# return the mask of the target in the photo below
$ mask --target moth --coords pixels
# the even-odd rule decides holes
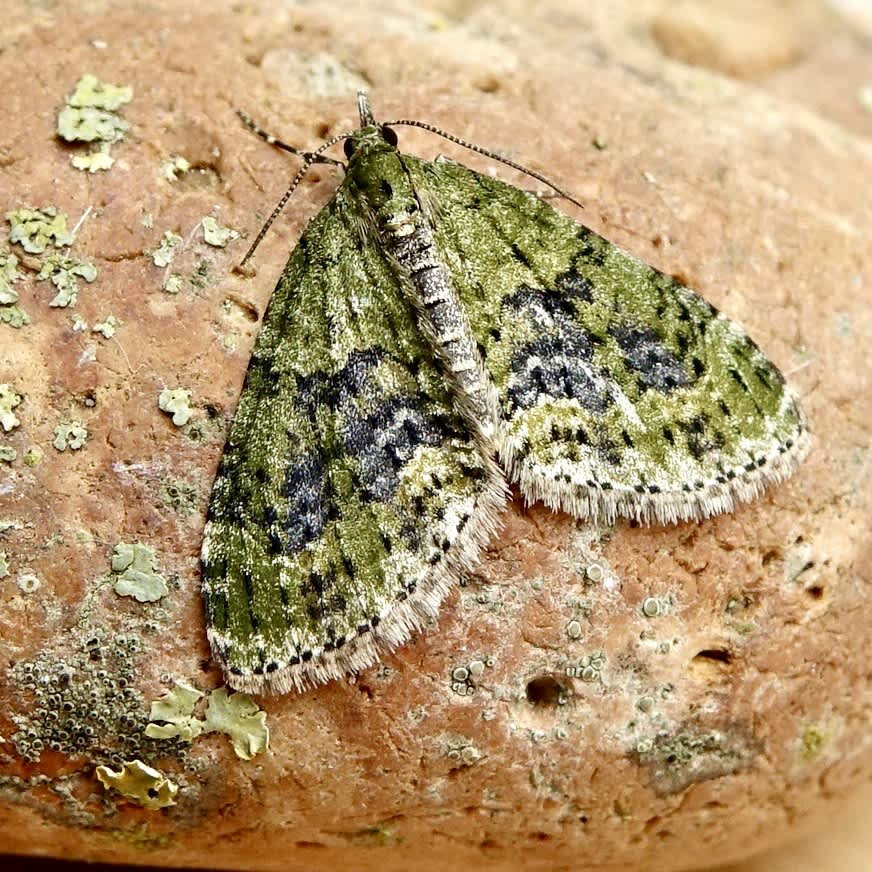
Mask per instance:
[[[306,159],[275,215],[307,169],[331,145],[344,142],[346,172],[331,201],[312,219],[287,262],[264,316],[212,491],[202,547],[203,591],[211,649],[233,688],[254,693],[286,693],[362,670],[423,626],[494,533],[513,482],[525,498],[600,524],[624,518],[655,524],[692,521],[730,510],[793,473],[809,446],[805,418],[780,372],[740,327],[687,287],[622,250],[535,195],[454,162],[423,160],[398,151],[396,126],[415,124],[483,152],[420,121],[377,122],[361,92],[359,129],[333,138]]]

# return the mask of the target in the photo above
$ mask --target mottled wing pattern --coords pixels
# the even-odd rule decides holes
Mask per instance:
[[[329,205],[312,221],[294,252],[269,304],[213,489],[202,550],[203,585],[211,646],[233,686],[241,690],[283,692],[356,671],[377,660],[379,647],[396,647],[433,614],[459,572],[472,563],[506,497],[503,475],[458,416],[392,266],[363,236],[367,223],[343,185]]]
[[[609,521],[620,515],[654,523],[696,518],[730,510],[735,501],[753,499],[767,484],[786,478],[802,458],[808,440],[803,418],[779,371],[742,329],[692,291],[623,251],[534,196],[451,162],[428,162],[403,156],[421,202],[431,215],[436,241],[449,267],[487,369],[497,389],[504,418],[498,438],[499,458],[526,496],[580,516]]]

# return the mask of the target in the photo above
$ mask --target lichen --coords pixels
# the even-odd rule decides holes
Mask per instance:
[[[82,76],[76,85],[76,89],[67,100],[67,104],[74,107],[90,107],[113,111],[130,102],[133,96],[133,92],[131,86],[116,86],[99,80],[95,75],[88,73]]]
[[[160,410],[172,416],[172,421],[177,427],[181,427],[188,423],[193,415],[193,410],[190,406],[191,391],[180,388],[172,389],[166,388],[160,392],[158,399],[158,406]]]
[[[179,790],[178,786],[158,770],[137,759],[125,763],[117,773],[107,766],[101,765],[96,768],[96,777],[106,788],[115,790],[128,799],[150,810],[156,810],[174,805]]]
[[[229,736],[236,756],[244,760],[249,760],[258,754],[267,751],[269,746],[269,730],[266,724],[266,712],[262,711],[250,697],[242,693],[228,694],[226,688],[219,688],[210,694],[206,711],[204,732],[222,732]]]
[[[649,769],[652,785],[659,796],[678,793],[691,784],[716,778],[732,773],[749,766],[759,749],[740,727],[732,724],[721,730],[700,728],[689,724],[673,733],[658,732],[653,739],[641,739],[637,741],[634,754],[637,760]]]
[[[11,285],[22,277],[17,268],[19,262],[17,257],[4,246],[0,246],[0,307],[16,303],[20,297],[17,292]]]
[[[73,257],[58,255],[51,255],[43,263],[37,276],[37,280],[50,280],[59,291],[49,304],[53,307],[62,307],[73,306],[77,303],[78,285],[78,276],[90,283],[94,281],[97,275],[96,267],[92,264]]]
[[[38,762],[43,751],[49,750],[96,763],[120,766],[124,760],[138,758],[148,762],[184,753],[184,746],[173,742],[158,742],[144,735],[148,719],[142,694],[133,686],[139,673],[138,662],[145,646],[136,634],[96,631],[85,628],[70,631],[57,640],[57,645],[46,649],[33,659],[18,661],[10,671],[10,677],[21,693],[32,698],[11,716],[17,728],[11,739],[19,756],[30,762]]]
[[[18,329],[31,323],[29,317],[20,307],[14,305],[8,305],[4,306],[0,306],[0,323],[4,323],[13,328]]]
[[[184,517],[190,516],[195,511],[199,504],[199,492],[195,486],[181,479],[167,478],[161,482],[160,496],[162,501]]]
[[[804,729],[800,743],[800,755],[803,760],[808,761],[816,759],[821,753],[830,740],[831,736],[830,732],[824,728],[818,725],[809,725]]]
[[[182,237],[168,230],[164,232],[160,243],[156,249],[151,252],[152,260],[155,266],[163,268],[169,266],[173,259],[176,249],[183,241]]]
[[[145,734],[151,738],[160,739],[178,738],[185,742],[191,742],[203,732],[204,722],[194,716],[194,709],[199,700],[203,698],[203,692],[183,682],[176,681],[174,687],[162,697],[151,704],[150,715],[150,722],[146,727]]]
[[[67,230],[67,216],[52,206],[42,208],[21,208],[6,213],[6,217],[11,226],[9,237],[11,243],[19,243],[26,252],[34,254],[42,254],[51,243],[57,248],[68,246],[73,242],[72,234]]]
[[[116,160],[111,155],[107,144],[103,144],[97,149],[89,152],[85,154],[75,155],[71,158],[71,163],[74,168],[92,173],[109,170],[114,164]]]
[[[73,421],[60,423],[55,429],[54,434],[53,446],[59,451],[63,452],[68,448],[72,450],[78,450],[83,447],[88,437],[88,433],[87,429],[81,421],[73,420]]]
[[[59,136],[68,142],[109,144],[122,140],[130,125],[114,111],[132,100],[132,90],[129,86],[120,87],[105,83],[92,74],[85,74],[79,81],[73,94],[69,96],[57,119],[57,131]],[[73,156],[73,165],[92,172],[96,169],[107,169],[114,161],[108,154],[105,148],[84,156]]]
[[[92,332],[98,333],[104,336],[104,338],[109,339],[113,337],[117,328],[121,323],[119,319],[112,315],[108,315],[103,321],[96,324],[92,327]]]
[[[145,735],[155,739],[175,739],[189,743],[202,734],[217,732],[224,733],[230,737],[234,751],[239,758],[248,760],[269,749],[269,730],[266,724],[266,715],[249,696],[242,693],[228,694],[226,687],[218,688],[208,695],[205,716],[202,720],[194,715],[195,708],[204,695],[201,691],[183,682],[176,681],[174,687],[162,697],[151,704],[151,722],[146,726]]]
[[[131,596],[139,602],[156,602],[168,593],[168,587],[165,579],[155,570],[155,555],[152,549],[139,543],[128,543],[120,542],[115,546],[111,562],[111,568],[116,577],[114,583],[114,591],[121,596]]]
[[[223,248],[231,241],[239,237],[239,233],[233,229],[222,226],[213,216],[207,216],[202,219],[202,224],[205,242],[211,246]]]
[[[191,168],[190,164],[183,156],[174,155],[169,158],[162,161],[160,165],[162,175],[170,182],[177,181],[180,175],[188,172]]]
[[[36,592],[40,588],[42,583],[40,578],[33,573],[22,573],[17,577],[16,582],[22,593],[28,594]]]
[[[0,425],[4,432],[9,432],[20,425],[20,419],[14,414],[13,409],[19,406],[22,400],[21,396],[17,394],[9,384],[5,383],[0,384]]]
[[[9,577],[11,573],[10,573],[7,553],[4,551],[0,551],[0,579],[4,578]]]

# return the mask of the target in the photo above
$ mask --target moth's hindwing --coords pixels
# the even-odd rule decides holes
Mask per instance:
[[[458,416],[392,264],[360,232],[366,223],[346,183],[310,225],[290,259],[265,315],[213,490],[201,554],[210,643],[231,684],[240,690],[282,692],[338,677],[372,664],[381,648],[394,648],[432,615],[458,574],[471,565],[492,530],[506,496],[503,475]]]
[[[732,509],[734,502],[753,499],[767,484],[786,478],[803,458],[808,440],[804,419],[780,372],[738,325],[672,278],[643,263],[534,196],[454,163],[423,161],[402,156],[421,200],[431,217],[436,242],[451,272],[487,369],[497,389],[504,418],[498,438],[499,457],[526,497],[581,516],[610,522],[620,515],[654,523],[698,518]]]

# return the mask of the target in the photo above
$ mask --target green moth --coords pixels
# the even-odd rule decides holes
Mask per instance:
[[[598,523],[625,517],[647,523],[669,523],[727,512],[793,472],[809,445],[804,417],[781,374],[742,329],[682,284],[633,257],[531,194],[453,162],[422,160],[399,152],[394,126],[418,121],[376,122],[362,93],[359,130],[333,138],[309,155],[290,190],[327,147],[343,140],[348,164],[335,196],[308,225],[282,274],[265,314],[212,492],[202,548],[203,587],[211,648],[232,686],[244,691],[283,693],[354,673],[405,641],[430,617],[494,532],[512,481],[526,498]]]

